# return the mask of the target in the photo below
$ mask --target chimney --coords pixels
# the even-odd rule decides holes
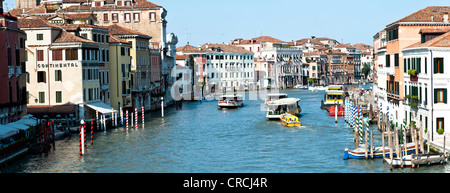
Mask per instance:
[[[448,12],[444,12],[443,15],[443,22],[445,23],[449,23]]]

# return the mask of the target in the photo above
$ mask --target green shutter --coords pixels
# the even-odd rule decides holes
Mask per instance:
[[[427,73],[427,59],[425,56],[424,61],[424,65],[425,73]]]
[[[438,90],[436,89],[434,89],[434,103],[437,103],[438,99]]]
[[[444,59],[442,58],[440,58],[440,64],[439,62],[440,66],[440,73],[444,73]]]
[[[407,71],[406,66],[406,58],[404,58],[404,73],[408,72]]]
[[[446,105],[447,101],[447,89],[443,89],[444,95],[444,99],[443,100]]]
[[[434,62],[433,65],[434,70],[433,71],[435,74],[438,73],[438,68],[437,63],[438,65],[438,59],[436,58],[434,58],[433,61]]]

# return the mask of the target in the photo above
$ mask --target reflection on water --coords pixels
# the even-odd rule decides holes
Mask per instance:
[[[217,100],[198,102],[185,102],[182,109],[165,108],[165,118],[161,118],[160,112],[149,113],[145,117],[145,129],[140,123],[137,129],[131,127],[127,133],[124,127],[95,133],[93,146],[87,144],[87,150],[84,156],[79,155],[78,134],[56,142],[56,151],[41,155],[29,155],[16,163],[1,170],[1,172],[55,172],[59,173],[66,172],[77,173],[81,172],[96,173],[161,172],[250,172],[257,172],[322,173],[326,172],[337,173],[426,172],[449,172],[448,166],[422,167],[418,169],[407,168],[390,171],[389,166],[380,159],[370,160],[343,160],[343,152],[345,148],[354,148],[353,132],[344,122],[344,118],[339,118],[337,124],[334,123],[334,117],[330,117],[325,110],[320,110],[320,102],[323,97],[323,91],[313,92],[306,90],[291,89],[282,91],[293,97],[301,98],[300,104],[303,110],[300,117],[303,126],[291,128],[285,127],[278,121],[267,120],[262,105],[264,100],[250,100],[247,92],[244,108],[234,109],[217,109]],[[379,132],[374,128],[374,136],[375,144],[380,144]]]

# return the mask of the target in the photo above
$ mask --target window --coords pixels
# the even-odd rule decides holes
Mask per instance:
[[[37,34],[37,38],[35,39],[39,40],[43,40],[43,34]]]
[[[394,63],[395,67],[398,67],[399,65],[399,54],[395,53],[397,54],[394,54]]]
[[[78,49],[66,49],[65,53],[66,59],[67,60],[78,60]]]
[[[104,18],[104,22],[109,22],[109,20],[108,13],[104,13],[103,17],[104,16],[103,20]]]
[[[133,16],[133,18],[135,22],[139,22],[140,20],[140,13],[134,13]]]
[[[62,50],[52,50],[52,60],[55,61],[62,61]]]
[[[81,33],[80,36],[87,39],[87,35],[88,37],[87,33]]]
[[[124,56],[125,56],[125,47],[121,47],[121,55]]]
[[[434,89],[434,103],[445,103],[446,105],[447,101],[447,89]]]
[[[114,22],[118,22],[118,13],[112,13],[112,21]],[[120,2],[120,1],[119,0],[119,2]]]
[[[46,80],[45,71],[38,71],[38,74],[37,79],[38,77],[37,82],[40,83],[46,83]]]
[[[37,50],[37,60],[40,61],[44,61],[44,55],[43,50]]]
[[[386,63],[386,67],[390,67],[390,56],[391,55],[387,54],[385,59],[386,61],[385,60]]]
[[[440,73],[444,73],[444,59],[442,58],[434,58],[434,63],[433,68],[434,66],[434,72],[435,74]]]
[[[437,118],[436,121],[437,119],[436,124],[436,129],[438,130],[439,129],[443,129],[444,131],[444,118]]]
[[[55,70],[55,81],[62,81],[62,71],[60,70]]]
[[[56,103],[62,103],[62,91],[56,91]]]
[[[156,21],[156,13],[154,12],[150,12],[149,19],[150,17],[150,21]]]
[[[124,17],[125,22],[130,22],[130,13],[126,13],[125,12]]]
[[[39,103],[43,104],[41,103],[45,103],[45,92],[39,92],[39,93],[38,99]]]

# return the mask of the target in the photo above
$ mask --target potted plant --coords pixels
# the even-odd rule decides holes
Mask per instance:
[[[444,133],[444,129],[441,128],[437,130],[437,133],[441,135]]]

